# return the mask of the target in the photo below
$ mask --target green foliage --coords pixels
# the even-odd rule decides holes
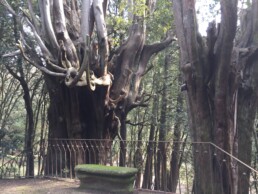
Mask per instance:
[[[14,151],[19,150],[21,151],[23,148],[24,136],[24,132],[20,130],[15,130],[13,131],[8,131],[4,138],[0,141],[0,145],[2,152],[2,153],[4,156],[8,154],[13,154]]]
[[[133,14],[134,14],[140,17],[144,16],[146,11],[148,8],[146,5],[145,0],[135,0],[134,3],[133,10]]]
[[[42,105],[42,103],[38,103],[38,99],[41,95],[41,89],[44,85],[41,79],[41,85],[39,81],[41,73],[34,68],[24,60],[17,56],[11,58],[1,59],[0,62],[0,132],[0,138],[1,144],[0,149],[4,150],[4,155],[14,150],[23,150],[25,137],[27,117],[24,103],[22,86],[20,86],[20,82],[15,79],[9,72],[6,67],[8,67],[18,76],[24,76],[24,79],[30,89],[31,96],[35,96],[31,103],[36,111],[38,104]],[[0,38],[1,45],[0,52],[0,57],[4,54],[13,52],[13,51],[17,50],[16,42],[20,37],[18,33],[19,29],[19,22],[15,20],[15,18],[5,10],[3,6],[0,6],[0,27],[1,31]],[[22,1],[16,1],[8,1],[15,11],[20,14],[20,7],[27,13],[29,10],[23,7],[27,7],[27,3]],[[37,7],[37,3],[33,5]],[[31,48],[34,45],[30,44]],[[37,128],[36,124],[34,128]],[[16,31],[15,27],[18,28]],[[21,69],[23,73],[20,72]]]
[[[118,47],[123,39],[125,34],[126,34],[131,21],[125,16],[126,2],[127,1],[115,0],[117,1],[112,1],[109,3],[108,16],[106,20],[106,21],[108,28],[108,34],[110,39],[112,39],[113,48],[114,47]]]
[[[151,62],[154,67],[152,69],[149,73],[145,75],[142,81],[142,88],[144,88],[144,93],[151,96],[147,107],[139,107],[131,111],[128,116],[128,121],[136,125],[128,125],[128,138],[132,140],[137,140],[140,131],[143,141],[148,141],[149,139],[150,126],[154,124],[156,127],[156,137],[158,136],[158,132],[160,124],[160,118],[161,108],[157,109],[157,114],[153,116],[152,110],[153,102],[157,100],[160,105],[161,103],[164,81],[167,86],[167,110],[165,127],[167,132],[166,140],[171,141],[174,136],[174,128],[175,124],[178,120],[182,120],[182,126],[181,130],[183,135],[188,134],[188,123],[186,107],[185,105],[180,109],[177,108],[177,97],[181,94],[180,87],[182,83],[179,78],[180,74],[179,67],[179,52],[178,48],[176,44],[174,44],[164,52],[157,55]],[[168,76],[166,77],[163,76],[165,57],[167,55],[171,55],[171,60],[168,71]]]
[[[112,17],[108,17],[107,20],[107,25],[112,27],[108,29],[109,38],[112,39],[112,43],[114,47],[118,47],[121,43],[121,42],[124,38],[124,36],[127,32],[128,31],[129,21],[123,17],[121,16],[114,16]]]
[[[111,2],[109,10],[110,14],[108,19],[109,33],[112,37],[113,43],[116,46],[120,45],[122,41],[126,38],[128,27],[131,23],[130,18],[128,18],[128,14],[131,13],[135,14],[144,18],[146,27],[146,38],[147,44],[162,40],[165,36],[166,32],[170,29],[173,22],[173,16],[171,10],[171,1],[165,0],[160,0],[156,2],[155,9],[151,12],[146,5],[145,1],[137,0],[133,7],[127,7],[127,1],[112,1],[115,3],[113,5]],[[141,86],[142,90],[149,96],[160,95],[160,88],[162,88],[163,83],[166,79],[159,75],[162,71],[164,62],[164,54],[159,54],[157,57],[153,58],[151,62],[154,67],[148,74],[144,76]],[[138,133],[141,131],[143,137],[145,137],[147,141],[149,128],[151,123],[152,123],[151,106],[153,98],[150,98],[149,105],[146,109],[141,107],[132,111],[128,116],[128,120],[132,123],[144,123],[141,125],[130,126],[131,130],[128,130],[129,134],[127,135],[133,140],[137,139]],[[169,111],[171,118],[175,112],[175,100],[179,90],[177,89],[179,88],[178,83],[174,82],[179,73],[178,66],[178,54],[176,46],[175,48],[171,48],[171,50],[174,50],[173,55],[173,63],[170,67],[169,73],[170,77],[167,83],[169,86],[169,90],[172,91],[169,96]],[[167,119],[171,121],[168,125],[173,125],[173,119]],[[158,79],[155,81],[152,79]]]
[[[163,0],[159,0],[158,2],[157,0],[156,8],[153,14],[147,16],[146,21],[147,27],[147,31],[148,35],[147,38],[148,42],[159,41],[163,38],[164,38],[165,33],[170,29],[173,23],[173,17],[171,9],[172,5],[171,6],[171,1]]]
[[[133,7],[128,6],[128,2],[125,0],[117,0],[115,1],[111,1],[109,5],[107,21],[108,31],[109,38],[112,39],[113,46],[117,47],[126,39],[126,35],[130,26],[132,22],[132,18],[128,17],[131,15],[135,15],[144,19],[145,21],[147,37],[147,42],[159,41],[164,38],[165,35],[168,30],[171,29],[171,25],[173,22],[173,16],[171,10],[171,1],[167,0],[161,0],[157,1],[156,5],[155,10],[151,13],[144,0],[138,0],[134,1]]]

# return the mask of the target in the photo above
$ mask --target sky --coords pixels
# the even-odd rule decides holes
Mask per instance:
[[[196,0],[196,10],[198,23],[199,31],[203,36],[206,36],[207,33],[206,32],[209,22],[213,21],[214,19],[218,24],[220,21],[220,5],[219,3],[215,3],[214,0]]]
[[[217,22],[215,23],[219,23],[221,19],[220,12],[220,4],[218,0],[216,4],[216,1],[214,0],[196,0],[196,8],[197,18],[199,26],[199,30],[202,35],[205,36],[206,36],[207,33],[206,32],[209,22],[213,21],[214,20]],[[238,4],[238,8],[239,10],[244,9],[246,9],[248,5],[248,0],[239,0]]]

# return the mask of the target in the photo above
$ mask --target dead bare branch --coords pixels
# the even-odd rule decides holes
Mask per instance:
[[[107,35],[107,31],[106,26],[105,19],[104,17],[105,13],[103,10],[103,0],[94,0],[93,3],[93,7],[95,20],[96,24],[98,39],[99,50],[100,60],[101,76],[104,75],[104,77],[107,73],[107,69],[109,52]]]
[[[24,58],[24,59],[37,68],[43,72],[49,75],[60,77],[66,77],[66,74],[62,73],[58,73],[48,70],[46,67],[42,66],[39,65],[35,63],[31,60],[29,58],[25,53],[22,45],[21,41],[18,41],[17,47],[20,49],[21,53]]]
[[[0,0],[0,4],[2,4],[7,10],[9,12],[13,15],[17,16],[16,12],[15,12],[6,0]]]
[[[40,11],[41,11],[41,15],[42,21],[44,28],[46,31],[48,37],[50,41],[50,45],[51,43],[55,49],[59,48],[55,34],[53,26],[51,20],[51,15],[50,13],[51,7],[50,7],[51,5],[49,0],[41,0],[40,4],[41,2],[42,7]]]
[[[3,58],[12,57],[16,56],[22,53],[21,52],[20,50],[17,50],[9,53],[7,53],[2,55]]]
[[[46,47],[44,43],[41,38],[36,31],[35,27],[33,25],[28,19],[27,17],[23,17],[21,22],[25,22],[31,29],[39,46],[42,52],[45,57],[52,58],[52,55]]]

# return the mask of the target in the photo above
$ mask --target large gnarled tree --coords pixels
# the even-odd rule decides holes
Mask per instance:
[[[205,41],[198,32],[198,27],[196,17],[194,0],[183,0],[181,1],[173,0],[173,8],[177,34],[179,42],[181,54],[181,67],[187,87],[187,95],[192,135],[192,140],[196,142],[212,142],[231,154],[236,156],[249,165],[251,161],[251,137],[257,105],[258,64],[258,0],[253,0],[251,6],[246,10],[242,10],[241,25],[237,34],[238,6],[238,0],[220,0],[221,10],[221,23],[217,25],[213,21],[209,26],[207,30],[207,38]],[[204,155],[195,154],[194,160],[195,164],[195,178],[194,187],[195,193],[201,194],[214,193],[228,194],[231,193],[248,193],[248,183],[250,172],[246,169],[236,168],[235,163],[223,154],[211,155],[211,164]],[[246,173],[246,182],[242,182],[243,171]],[[197,154],[198,149],[197,145],[194,150]]]
[[[143,105],[144,101],[144,94],[139,91],[139,86],[142,78],[148,69],[148,62],[153,55],[166,48],[173,40],[172,36],[169,32],[163,41],[149,45],[145,44],[146,29],[144,19],[144,14],[151,14],[155,6],[155,1],[146,1],[143,5],[144,11],[139,16],[139,11],[134,11],[134,3],[144,2],[142,1],[128,1],[129,11],[125,14],[132,23],[125,41],[121,41],[121,45],[113,47],[112,42],[108,36],[108,31],[105,19],[107,14],[108,0],[38,0],[38,7],[30,0],[27,1],[27,9],[20,9],[19,13],[15,12],[6,0],[1,0],[0,3],[21,23],[21,38],[18,44],[19,50],[13,53],[10,53],[5,57],[20,54],[30,63],[42,71],[45,76],[45,80],[48,88],[50,99],[50,105],[48,113],[49,125],[49,138],[76,138],[99,139],[113,139],[118,135],[121,139],[126,139],[126,124],[125,124],[127,113],[135,107]]]

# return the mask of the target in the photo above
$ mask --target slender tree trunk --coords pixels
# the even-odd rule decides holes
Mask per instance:
[[[27,117],[25,133],[25,139],[24,148],[26,152],[26,173],[25,173],[27,177],[34,177],[34,163],[33,144],[33,140],[35,132],[34,125],[34,120],[32,104],[32,100],[30,94],[28,83],[26,82],[23,67],[22,57],[18,57],[17,63],[16,72],[11,68],[8,65],[6,66],[9,72],[14,78],[18,80],[23,90],[23,98],[24,100]],[[19,37],[18,32],[18,26],[17,21],[15,16],[13,16],[14,30],[14,37],[16,42],[18,42]]]
[[[165,58],[164,67],[162,75],[164,78],[164,80],[161,95],[162,95],[161,102],[161,111],[160,118],[159,137],[158,151],[157,154],[158,154],[157,159],[157,172],[160,173],[159,182],[159,186],[158,184],[157,188],[162,190],[165,191],[167,190],[167,166],[166,147],[166,142],[165,144],[167,133],[167,125],[166,121],[167,113],[167,95],[168,71],[171,58],[169,54],[166,54]]]
[[[150,128],[149,139],[148,145],[147,148],[147,157],[145,165],[144,172],[142,188],[151,189],[151,187],[153,184],[153,179],[152,181],[154,166],[153,167],[154,153],[154,147],[155,145],[154,140],[156,128],[157,123],[157,119],[158,101],[158,97],[156,94],[153,99],[152,114],[152,120]]]
[[[142,155],[143,157],[142,148],[142,132],[143,126],[139,126],[139,128],[137,136],[137,143],[136,150],[134,158],[134,167],[138,169],[138,171],[136,177],[135,188],[141,188],[141,182],[142,178],[141,180],[143,159]]]
[[[24,80],[23,71],[24,70],[20,69],[21,76],[20,77],[16,74],[8,67],[9,72],[19,81],[22,87],[24,95],[23,98],[24,98],[25,106],[27,117],[27,123],[25,131],[25,142],[24,147],[26,154],[26,176],[29,177],[34,177],[34,163],[33,144],[33,138],[35,133],[34,124],[33,112],[32,105],[32,101],[30,95],[29,88],[27,82]],[[21,61],[17,63],[20,65],[21,65]]]
[[[26,110],[27,114],[28,122],[26,133],[25,142],[25,148],[27,161],[26,164],[26,176],[30,177],[34,177],[34,163],[33,144],[33,139],[35,131],[34,128],[34,122],[33,113],[32,104],[31,100],[28,86],[26,82],[25,81],[21,83],[21,84],[24,91],[24,98]]]
[[[182,115],[183,105],[183,95],[182,93],[178,93],[176,108],[176,117],[174,127],[173,139],[173,143],[170,164],[170,177],[168,187],[170,191],[175,193],[177,188],[179,176],[179,172],[182,160],[183,152],[180,152],[181,149],[183,149],[183,146],[181,142],[182,132],[183,126],[183,119]]]
[[[120,133],[121,137],[120,144],[120,151],[119,166],[126,166],[126,154],[127,152],[126,145],[127,147],[126,143],[126,139],[127,135],[126,130],[126,117],[124,114],[121,118],[121,128]]]
[[[40,110],[40,118],[41,122],[40,131],[39,150],[38,159],[38,176],[40,176],[42,175],[45,163],[45,156],[46,146],[45,148],[46,143],[46,139],[45,134],[47,130],[45,129],[47,128],[46,123],[47,123],[46,116],[46,112],[47,100],[46,96],[44,96],[42,104],[42,108]]]

